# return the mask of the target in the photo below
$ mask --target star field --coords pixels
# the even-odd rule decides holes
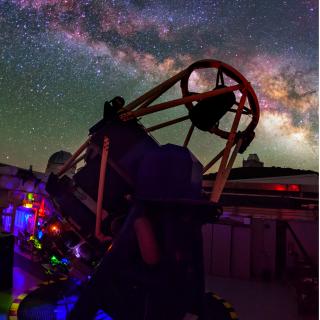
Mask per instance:
[[[62,149],[72,152],[86,139],[88,128],[102,117],[104,101],[120,94],[129,102],[198,59],[208,58],[221,60],[233,66],[245,75],[255,89],[260,103],[261,117],[256,133],[256,138],[243,157],[239,156],[236,165],[250,153],[257,153],[266,166],[277,166],[318,170],[318,2],[314,0],[260,1],[241,0],[227,1],[154,1],[34,0],[0,0],[0,162],[26,167],[32,164],[36,170],[44,170],[49,156],[54,152]],[[210,135],[197,133],[192,139],[191,148],[205,164],[220,147]],[[187,123],[156,132],[155,137],[161,142],[182,143],[189,127]],[[172,118],[183,111],[171,109],[169,113],[145,120],[147,124]],[[208,85],[206,80],[196,75],[195,82],[199,87]],[[180,96],[176,89],[171,95]]]

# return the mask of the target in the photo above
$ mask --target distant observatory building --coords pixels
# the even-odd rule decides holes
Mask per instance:
[[[72,154],[66,151],[61,150],[61,151],[56,152],[50,156],[45,172],[47,176],[51,173],[57,174],[67,160],[69,160],[72,156]],[[76,166],[74,166],[68,170],[66,174],[70,176],[74,175],[76,171]]]
[[[243,167],[264,167],[264,163],[260,161],[260,160],[257,154],[250,154],[247,160],[243,160]]]

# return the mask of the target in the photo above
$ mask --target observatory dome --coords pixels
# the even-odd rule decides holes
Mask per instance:
[[[56,152],[50,156],[49,161],[48,159],[48,164],[64,164],[67,160],[71,158],[72,154],[66,151],[61,150],[57,152]]]
[[[71,153],[66,151],[61,150],[57,152],[56,152],[50,156],[48,162],[46,170],[46,174],[48,174],[52,173],[57,174],[60,170],[65,162],[71,158],[72,156],[72,154]],[[67,175],[72,175],[74,174],[76,170],[76,166],[73,166],[67,173]]]
[[[264,163],[260,161],[260,160],[257,154],[249,154],[247,160],[243,160],[243,167],[263,167],[264,165]]]

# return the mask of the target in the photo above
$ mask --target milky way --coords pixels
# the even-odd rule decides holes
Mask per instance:
[[[150,1],[16,0],[8,1],[0,0],[0,162],[26,167],[32,164],[35,169],[44,170],[48,158],[53,152],[63,149],[73,152],[86,138],[89,128],[101,118],[104,101],[120,94],[128,102],[197,60],[207,58],[221,60],[233,66],[245,75],[252,84],[259,98],[261,110],[261,119],[256,132],[256,138],[245,154],[238,158],[236,165],[250,153],[257,153],[266,166],[276,166],[318,170],[318,2],[313,0],[263,1],[168,1]],[[210,135],[197,133],[192,139],[191,148],[204,163],[219,149]],[[161,142],[182,143],[190,125],[181,125],[157,132],[155,136]],[[147,121],[162,120],[178,115],[180,111],[170,110],[169,114]],[[194,81],[199,87],[208,85],[205,80],[195,75]]]

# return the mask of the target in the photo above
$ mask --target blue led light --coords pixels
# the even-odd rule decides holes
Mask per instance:
[[[38,237],[39,241],[43,236],[43,234],[42,230],[39,230],[38,233]]]
[[[95,320],[111,320],[113,319],[104,312],[105,311],[99,310],[96,315]]]
[[[74,306],[78,298],[77,296],[73,295],[74,296],[65,297],[57,302],[57,306],[54,311],[56,320],[66,320],[67,316]],[[103,311],[102,310],[98,310],[95,317],[95,320],[112,320],[112,318]]]

